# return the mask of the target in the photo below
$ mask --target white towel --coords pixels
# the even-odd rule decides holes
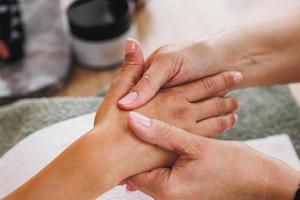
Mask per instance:
[[[22,184],[44,167],[69,145],[83,134],[90,130],[93,124],[93,119],[95,114],[90,114],[67,120],[53,125],[38,131],[32,134],[18,143],[15,147],[8,151],[0,160],[0,198],[11,192]],[[300,169],[300,163],[296,153],[288,136],[284,134],[246,142],[247,144],[260,151],[282,160],[288,164],[295,168]],[[152,198],[140,192],[127,193],[124,187],[119,186],[115,188],[98,198],[98,200],[151,200]]]

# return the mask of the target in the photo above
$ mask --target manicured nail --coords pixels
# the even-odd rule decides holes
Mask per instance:
[[[126,191],[129,193],[136,191],[135,187],[131,184],[132,183],[127,182],[126,187]]]
[[[126,54],[131,54],[135,52],[136,50],[136,42],[132,39],[128,38],[126,44]]]
[[[131,92],[120,100],[119,103],[123,105],[127,105],[132,103],[137,99],[138,95],[139,94],[135,91],[134,91],[132,92]]]
[[[241,108],[241,103],[238,99],[237,103],[237,107],[234,112],[238,112]]]
[[[240,83],[241,82],[243,78],[243,74],[239,72],[232,72],[233,78],[236,84]]]
[[[234,114],[234,119],[235,123],[237,123],[239,119],[239,118],[237,114]]]
[[[147,127],[145,128],[149,128],[151,123],[151,120],[147,117],[138,113],[134,112],[130,112],[129,114],[132,119],[136,122],[142,126]]]

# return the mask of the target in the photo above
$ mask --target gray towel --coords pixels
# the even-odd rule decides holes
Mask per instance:
[[[282,86],[267,88],[256,88],[233,92],[232,95],[236,96],[242,100],[243,106],[239,114],[240,120],[237,126],[221,137],[225,139],[241,140],[257,138],[282,133],[287,133],[292,139],[297,151],[300,156],[300,110],[293,99],[287,87]],[[33,99],[23,100],[7,106],[0,108],[0,156],[19,141],[23,138],[37,130],[63,120],[89,113],[96,111],[102,99],[99,97],[93,97],[89,98],[61,98],[39,99]]]

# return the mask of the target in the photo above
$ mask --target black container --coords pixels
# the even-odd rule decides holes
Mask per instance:
[[[7,49],[9,53],[8,57],[3,60],[6,62],[13,62],[17,61],[23,57],[24,53],[24,46],[25,34],[21,17],[21,13],[19,7],[18,1],[14,0],[1,0],[0,3],[0,41],[5,44],[4,45]]]
[[[125,45],[127,37],[132,36],[132,27],[133,3],[126,0],[79,0],[70,5],[67,12],[70,29],[73,40],[72,42],[75,55],[80,64],[94,68],[107,68],[123,61]]]

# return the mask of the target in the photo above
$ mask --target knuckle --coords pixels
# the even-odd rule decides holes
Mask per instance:
[[[218,97],[214,99],[214,106],[216,110],[217,113],[220,114],[224,113],[226,108],[226,106],[223,98],[219,97]]]
[[[131,78],[123,76],[121,78],[121,76],[117,78],[112,82],[111,86],[114,88],[119,87],[121,85],[125,85],[133,87],[134,85],[134,80],[131,79]]]
[[[184,59],[182,55],[180,54],[176,54],[178,55],[170,56],[170,61],[168,61],[172,64],[168,65],[169,67],[169,74],[168,72],[169,76],[168,79],[170,79],[176,76],[180,71],[183,65]],[[174,59],[171,58],[174,57]]]
[[[186,152],[188,154],[192,156],[196,156],[198,153],[201,147],[199,142],[195,142],[198,140],[194,139],[196,140],[193,140],[189,142],[188,142],[184,145],[183,145],[181,150],[182,152]]]
[[[231,114],[228,116],[229,120],[228,118],[230,127],[235,126],[233,125],[237,122],[236,121],[234,114]]]
[[[239,105],[237,98],[232,97],[231,99],[230,97],[231,103],[231,109],[235,109],[238,108],[238,103]]]
[[[123,67],[124,65],[123,69],[129,68],[140,65],[141,64],[135,61],[137,60],[133,59],[125,59],[123,63]]]
[[[148,88],[152,90],[155,90],[153,86],[153,79],[151,75],[147,73],[145,73],[142,78],[141,78],[139,82],[140,82],[140,84],[144,85]]]
[[[169,136],[172,131],[172,126],[168,125],[167,123],[163,123],[162,127],[158,130],[159,137],[161,138],[165,138],[169,137]]]
[[[216,126],[217,132],[223,132],[227,130],[228,128],[226,117],[220,117],[216,118]]]
[[[213,94],[215,92],[217,84],[215,79],[211,78],[206,79],[208,80],[203,81],[202,86],[204,91],[208,93],[209,94]]]

